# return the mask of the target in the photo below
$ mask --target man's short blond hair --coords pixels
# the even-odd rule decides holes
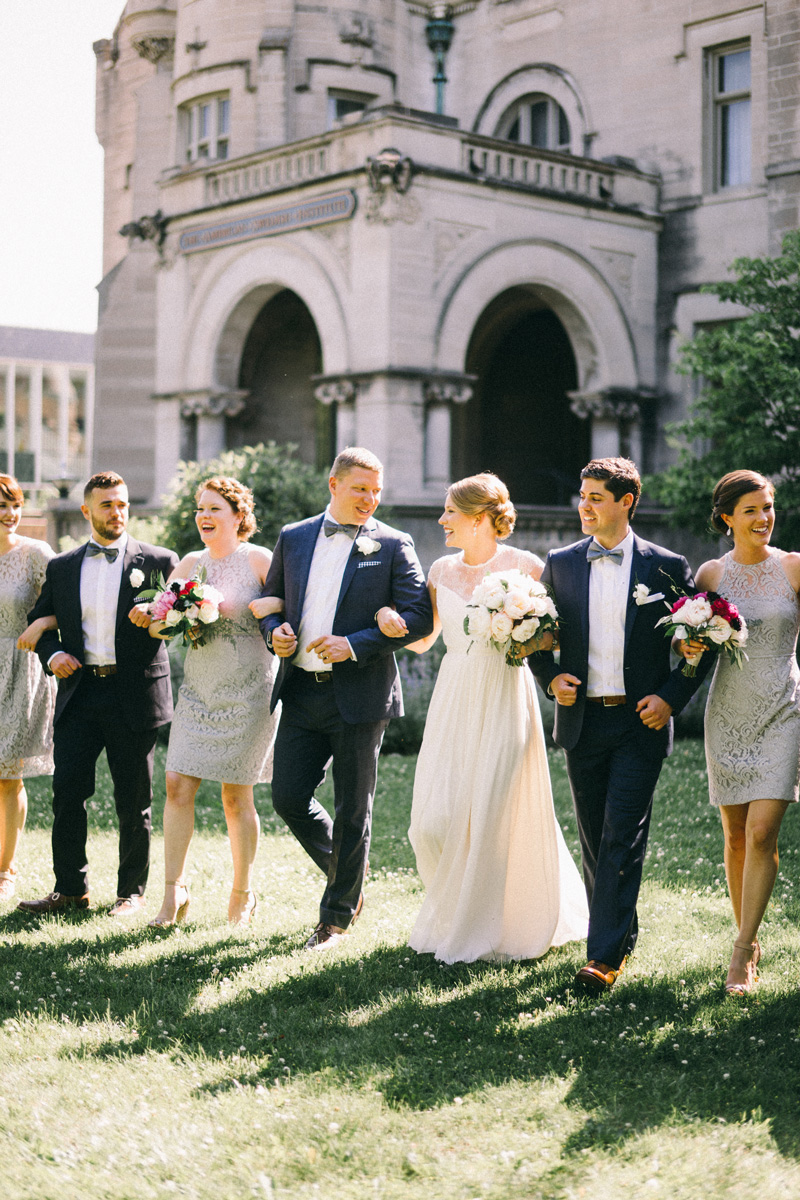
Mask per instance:
[[[362,447],[347,447],[338,453],[331,468],[330,474],[336,478],[341,479],[355,468],[359,468],[376,472],[383,476],[383,465],[374,453]]]

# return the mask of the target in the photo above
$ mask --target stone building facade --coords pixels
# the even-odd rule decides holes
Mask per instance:
[[[699,326],[738,315],[699,290],[724,276],[734,257],[777,251],[783,233],[797,225],[800,196],[800,7],[792,0],[456,0],[450,5],[411,0],[128,0],[112,39],[97,42],[97,130],[106,154],[104,263],[98,336],[95,463],[117,461],[121,444],[133,496],[156,502],[180,457],[208,457],[224,448],[270,438],[298,443],[304,459],[327,465],[338,445],[368,443],[386,463],[386,498],[411,521],[436,511],[448,480],[480,468],[497,470],[544,537],[576,524],[570,511],[578,469],[591,453],[630,452],[649,471],[668,461],[665,425],[685,411],[689,384],[673,371],[677,346]]]

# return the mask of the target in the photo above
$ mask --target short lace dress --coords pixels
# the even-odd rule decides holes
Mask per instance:
[[[705,743],[711,804],[717,805],[744,804],[761,798],[797,802],[800,777],[800,673],[795,655],[800,624],[800,604],[782,566],[780,552],[772,551],[768,559],[758,564],[738,564],[728,552],[718,590],[738,607],[748,626],[747,660],[740,670],[727,655],[719,654],[706,708]]]
[[[16,640],[29,624],[27,615],[41,592],[47,565],[55,553],[47,543],[19,536],[15,545],[0,557],[0,729],[0,779],[16,779],[53,773],[52,745],[53,741],[52,725],[55,702],[56,680],[45,675],[36,654],[16,649]]]
[[[207,627],[203,644],[186,652],[184,676],[170,732],[166,769],[212,781],[248,785],[270,781],[278,710],[270,715],[269,706],[278,662],[268,651],[248,604],[261,594],[262,585],[250,567],[247,545],[243,543],[231,554],[219,560],[205,552],[200,557],[198,565],[206,569],[206,581],[223,594],[219,620]]]
[[[553,946],[587,936],[588,912],[584,886],[568,850],[554,812],[545,741],[534,680],[528,666],[508,666],[500,652],[472,640],[463,630],[466,605],[485,574],[512,568],[528,573],[543,564],[533,554],[505,545],[487,563],[470,567],[459,553],[436,560],[430,571],[446,647],[429,709],[415,776],[409,836],[427,894],[410,938],[411,947],[446,962],[536,958]]]

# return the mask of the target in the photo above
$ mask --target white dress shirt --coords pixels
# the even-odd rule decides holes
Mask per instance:
[[[125,532],[120,538],[109,544],[109,548],[117,548],[119,552],[114,562],[109,562],[104,555],[84,556],[81,568],[80,585],[81,610],[84,645],[84,660],[87,665],[110,665],[116,663],[115,633],[118,602],[128,536]]]
[[[332,670],[332,664],[324,662],[316,653],[307,651],[306,646],[320,637],[331,634],[345,567],[353,548],[354,540],[345,533],[338,531],[328,538],[324,532],[324,518],[334,519],[327,508],[325,513],[314,550],[308,577],[299,628],[297,632],[298,651],[293,661],[295,667],[310,672],[324,672]]]
[[[625,686],[623,665],[626,616],[631,586],[630,582],[633,548],[633,533],[631,529],[618,545],[623,551],[623,561],[619,563],[607,558],[600,558],[590,562],[589,611],[589,633],[587,697],[625,695]]]

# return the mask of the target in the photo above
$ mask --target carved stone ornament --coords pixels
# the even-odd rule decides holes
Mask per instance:
[[[363,14],[351,11],[339,29],[339,38],[342,43],[371,48],[375,41],[373,24],[371,20]]]
[[[334,403],[340,404],[353,403],[356,397],[357,387],[353,380],[344,378],[317,385],[314,391],[315,398],[324,405],[328,406]]]
[[[200,416],[205,417],[237,417],[245,407],[249,392],[240,390],[231,390],[215,392],[209,390],[181,394],[180,399],[180,413],[182,417]]]
[[[654,400],[657,394],[653,389],[643,386],[637,388],[617,387],[611,386],[597,391],[569,392],[571,411],[580,418],[585,419],[591,417],[604,420],[628,422],[638,420],[643,403]]]
[[[152,242],[161,257],[167,233],[168,220],[160,209],[150,217],[146,215],[121,227],[119,231],[120,235],[128,237],[130,241],[139,240]]]
[[[367,174],[370,190],[375,193],[385,192],[390,189],[402,195],[410,189],[413,172],[413,162],[396,148],[384,148],[377,156],[369,156],[366,161]]]
[[[440,380],[433,379],[425,381],[423,388],[423,393],[426,401],[430,404],[445,404],[449,403],[462,404],[468,402],[473,394],[473,388],[471,384],[455,380]]]
[[[172,58],[174,54],[175,37],[165,36],[141,35],[132,39],[133,47],[139,56],[156,65],[163,59]]]

